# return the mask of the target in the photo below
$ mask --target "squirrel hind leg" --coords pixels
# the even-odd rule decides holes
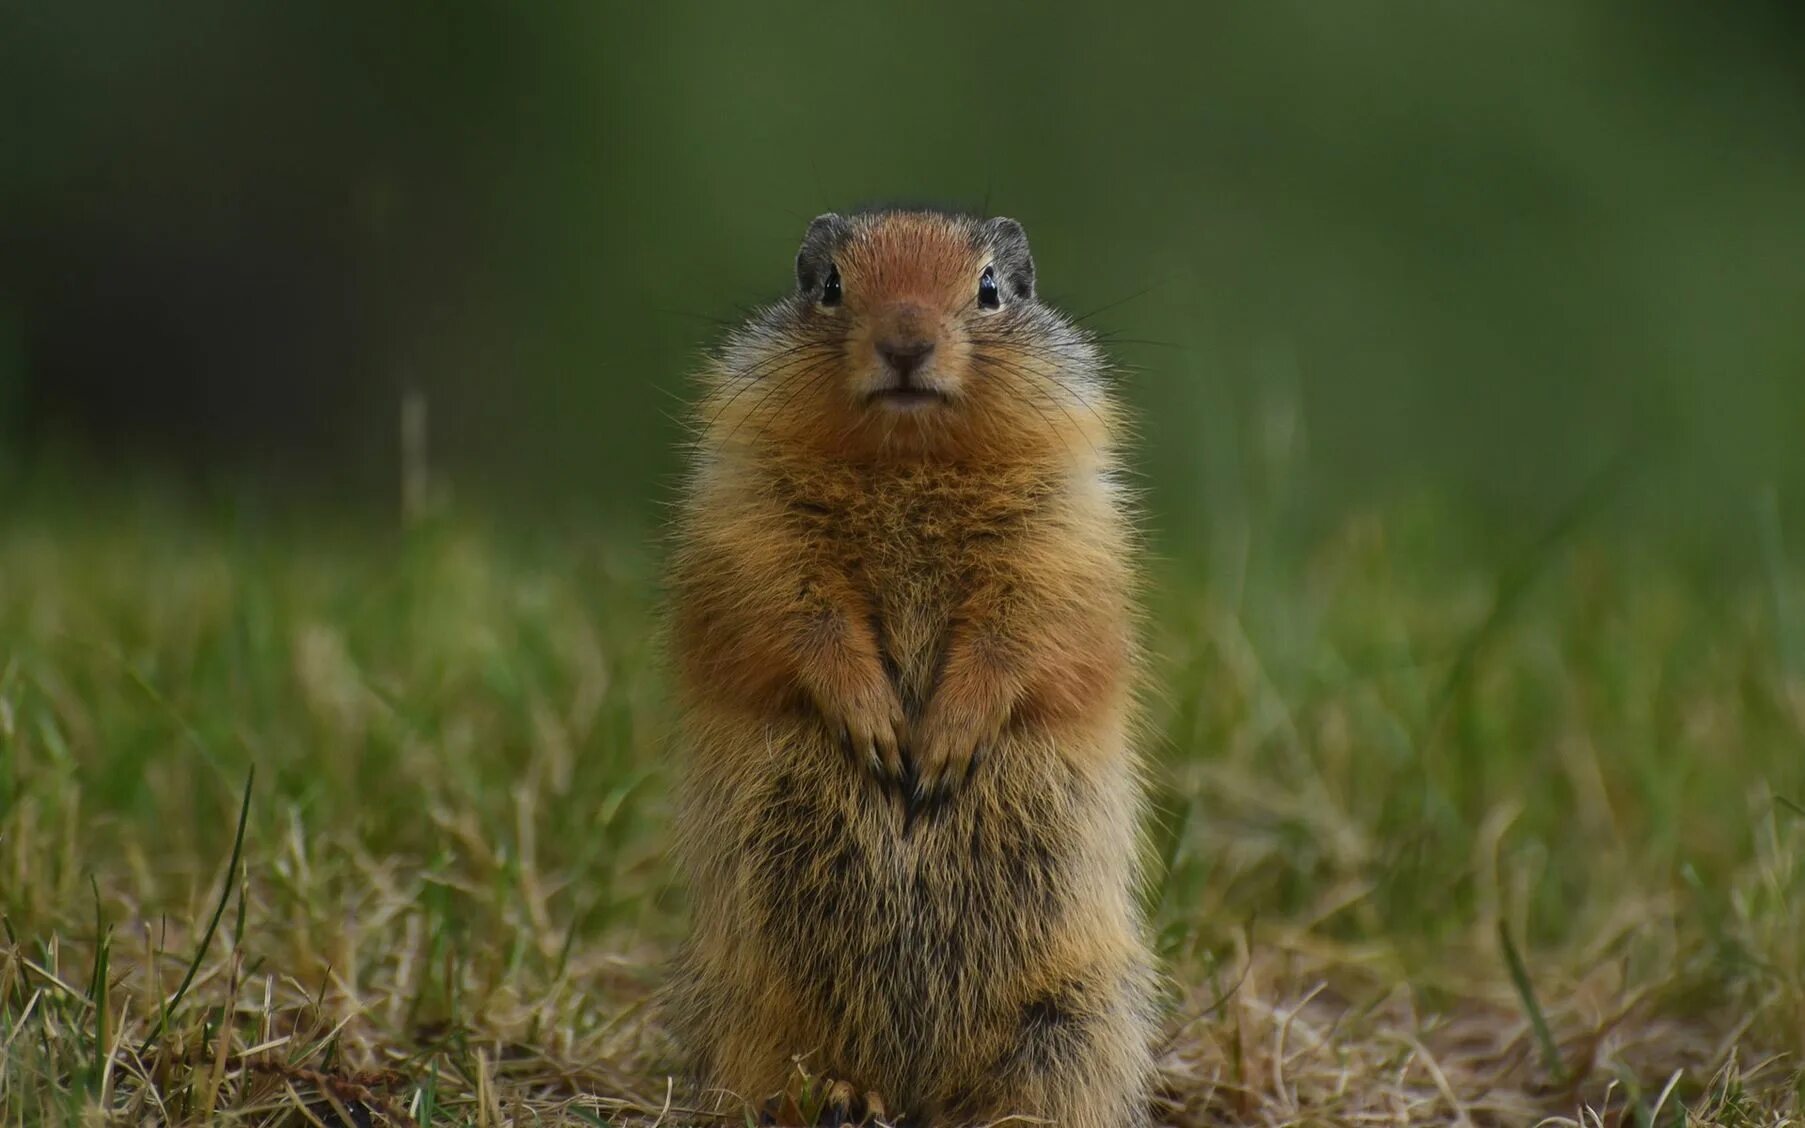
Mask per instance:
[[[1019,1034],[1014,1046],[980,1086],[959,1103],[950,1124],[982,1124],[1014,1115],[1039,1117],[1066,1128],[1146,1128],[1151,1124],[1150,1087],[1153,1072],[1150,1050],[1154,1025],[1150,1006],[1138,984],[1126,984],[1111,992],[1079,984],[1068,984],[1034,998],[1021,1009]]]
[[[892,1121],[887,1118],[885,1104],[875,1092],[862,1091],[851,1083],[828,1076],[809,1078],[809,1085],[799,1088],[794,1082],[783,1091],[769,1098],[757,1111],[757,1123],[774,1128],[910,1128],[906,1121]]]
[[[889,1123],[884,1102],[874,1091],[863,1092],[845,1081],[832,1081],[827,1083],[826,1096],[816,1123],[823,1128],[860,1128]]]

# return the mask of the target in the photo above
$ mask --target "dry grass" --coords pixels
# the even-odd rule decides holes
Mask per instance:
[[[577,538],[535,547],[449,524],[398,536],[214,524],[143,505],[84,520],[24,515],[0,535],[0,1124],[691,1124],[650,1004],[684,911],[664,854],[665,715],[651,634],[652,574],[643,554]],[[1545,550],[1518,585],[1444,549],[1432,517],[1404,512],[1351,525],[1311,550],[1229,562],[1174,561],[1158,582],[1159,883],[1149,894],[1174,986],[1161,1104],[1163,1124],[1790,1124],[1805,1118],[1805,816],[1805,624],[1796,617],[1800,577],[1777,555],[1765,576],[1703,577],[1583,541]],[[239,854],[240,800],[254,766]]]

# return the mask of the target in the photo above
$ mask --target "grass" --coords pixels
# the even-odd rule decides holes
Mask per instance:
[[[404,533],[204,520],[164,506],[95,504],[16,510],[0,537],[0,1124],[679,1124],[708,1122],[684,1109],[650,1002],[684,915],[667,852],[668,713],[656,651],[654,557],[630,535],[526,543],[469,521],[436,521]],[[1151,727],[1158,810],[1149,835],[1163,865],[1148,895],[1172,985],[1160,1123],[1796,1125],[1805,1107],[1805,588],[1774,527],[1759,575],[1700,574],[1580,527],[1497,569],[1451,548],[1443,511],[1401,505],[1288,549],[1275,537],[1223,538],[1242,551],[1177,556],[1156,566]]]

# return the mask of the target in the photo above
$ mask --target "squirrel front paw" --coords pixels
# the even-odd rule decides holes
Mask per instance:
[[[1009,712],[1003,708],[986,709],[954,704],[944,692],[931,701],[914,735],[909,756],[913,785],[906,799],[916,806],[945,801],[956,788],[969,781],[1007,727]]]
[[[817,707],[829,729],[847,752],[881,779],[901,779],[908,736],[907,716],[897,693],[882,676],[856,691],[833,698],[817,700]]]

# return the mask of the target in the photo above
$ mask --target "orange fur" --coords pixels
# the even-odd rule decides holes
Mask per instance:
[[[1152,976],[1135,899],[1141,790],[1128,736],[1135,674],[1133,537],[1116,477],[1115,416],[1089,339],[1027,294],[1026,267],[1007,280],[1019,289],[990,312],[973,299],[980,272],[1005,252],[976,221],[924,213],[890,213],[844,221],[830,254],[844,293],[838,307],[801,292],[735,334],[710,372],[672,570],[673,634],[685,716],[680,842],[695,895],[696,930],[673,988],[671,1014],[705,1087],[757,1101],[783,1086],[793,1060],[878,1093],[911,1123],[974,1124],[1016,1113],[1079,1128],[1144,1124]],[[883,390],[900,380],[877,350],[896,333],[927,336],[934,350],[913,379],[936,397],[929,406],[892,407]]]

